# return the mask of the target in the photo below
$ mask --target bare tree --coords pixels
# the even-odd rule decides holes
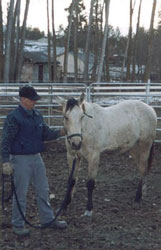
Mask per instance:
[[[153,26],[154,26],[155,11],[156,9],[157,0],[154,0],[153,3],[152,11],[151,15],[151,19],[149,33],[148,49],[148,50],[146,67],[144,77],[144,82],[148,82],[148,80],[150,76],[151,63],[152,55],[153,42],[154,30]]]
[[[52,78],[51,73],[51,46],[50,42],[51,40],[50,27],[49,12],[49,1],[47,0],[47,28],[48,34],[47,32],[48,36],[48,69],[49,77],[49,81],[50,83]]]
[[[28,12],[29,8],[30,0],[26,0],[26,3],[24,16],[22,28],[21,35],[21,40],[18,54],[18,58],[16,79],[17,82],[20,82],[22,68],[23,60],[23,52],[25,39],[26,27]]]
[[[142,0],[140,0],[139,8],[138,13],[137,23],[136,32],[133,45],[133,62],[132,66],[133,65],[132,80],[133,82],[135,79],[135,75],[136,59],[136,54],[137,42],[139,30],[140,24],[140,16],[141,12]]]
[[[54,0],[52,0],[52,29],[53,41],[52,39],[53,43],[53,81],[56,81],[57,79],[57,66],[56,51],[56,40],[55,27],[54,12]]]
[[[94,52],[95,50],[94,56],[94,60],[92,72],[92,81],[96,81],[96,74],[98,62],[99,51],[98,47],[99,49],[99,41],[102,40],[102,28],[103,18],[104,2],[102,6],[101,5],[99,10],[99,0],[97,0],[96,3],[95,7],[94,5],[95,22],[95,31],[94,42],[93,40],[94,44]],[[99,15],[100,13],[100,17],[99,19]]]
[[[9,10],[8,12],[7,29],[6,35],[5,48],[5,52],[4,69],[4,82],[7,83],[9,82],[10,64],[10,60],[11,44],[11,39],[13,23],[14,11],[14,0],[10,0]]]
[[[88,76],[89,60],[89,49],[90,43],[91,31],[93,19],[93,14],[94,4],[96,0],[91,0],[90,8],[89,21],[88,26],[88,30],[86,42],[85,55],[84,71],[84,82],[87,82],[88,80]]]
[[[105,0],[105,5],[106,13],[105,18],[106,18],[105,22],[104,35],[102,45],[101,55],[99,67],[98,71],[97,82],[100,82],[101,80],[103,69],[104,60],[105,56],[105,51],[107,42],[108,32],[109,24],[108,26],[109,12],[110,0]]]
[[[15,41],[11,43],[11,51],[10,68],[10,75],[9,77],[11,81],[14,81],[15,79],[16,64],[18,53],[19,40],[20,22],[20,10],[21,0],[17,0],[16,3],[16,7],[15,7],[13,23],[11,39],[13,41]]]
[[[121,81],[123,80],[123,76],[126,60],[127,62],[127,74],[126,79],[130,80],[129,79],[130,75],[130,69],[131,57],[132,41],[132,20],[134,8],[136,1],[135,1],[133,5],[133,0],[130,0],[130,22],[129,27],[128,38],[125,50],[123,62],[122,66],[121,75]]]
[[[65,47],[64,62],[64,77],[63,81],[66,82],[67,82],[67,76],[68,62],[69,46],[71,33],[72,21],[73,12],[75,5],[75,1],[77,0],[72,0],[72,6],[71,4],[70,14],[68,28],[66,43]]]
[[[129,44],[127,54],[127,71],[126,80],[129,81],[131,77],[130,76],[131,68],[130,70],[131,65],[132,49],[132,19],[135,5],[136,1],[136,0],[134,1],[134,5],[132,1],[133,0],[130,0],[130,19],[129,34]]]
[[[75,8],[75,12],[74,23],[75,23],[74,28],[74,78],[75,82],[78,81],[78,33],[77,35],[78,31],[78,0],[76,0]]]
[[[0,0],[0,82],[4,81],[3,80],[3,25],[2,10],[2,0]]]

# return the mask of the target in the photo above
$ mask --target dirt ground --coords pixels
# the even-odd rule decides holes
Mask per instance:
[[[0,250],[16,250],[20,249],[45,250],[96,250],[100,249],[107,250],[161,250],[161,144],[155,144],[155,150],[152,170],[148,177],[148,183],[147,195],[144,199],[139,207],[134,207],[134,198],[139,180],[139,176],[132,159],[128,157],[128,154],[120,155],[103,153],[101,159],[100,166],[93,197],[94,203],[94,211],[93,216],[89,218],[83,216],[85,209],[87,198],[86,184],[87,168],[87,164],[84,160],[81,166],[77,188],[74,198],[69,206],[67,213],[60,218],[67,220],[68,228],[62,231],[50,229],[35,229],[31,228],[31,233],[29,237],[19,237],[13,234],[10,221],[11,219],[11,201],[5,204],[6,209],[5,213],[1,213],[1,227]],[[63,142],[60,140],[56,142],[47,144],[47,150],[43,155],[46,165],[50,188],[51,193],[55,193],[55,199],[50,200],[54,210],[59,208],[64,197],[66,190],[68,176],[68,172],[65,147]],[[27,218],[33,223],[38,223],[37,207],[35,198],[32,188],[28,195]]]

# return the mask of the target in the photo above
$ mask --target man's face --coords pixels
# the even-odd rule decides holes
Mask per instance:
[[[30,110],[34,109],[36,102],[35,100],[31,100],[27,98],[23,97],[21,97],[21,101],[22,107],[23,105],[26,109]]]

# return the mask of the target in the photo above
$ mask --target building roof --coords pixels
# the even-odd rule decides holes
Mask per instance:
[[[25,52],[43,52],[47,54],[48,52],[48,43],[45,38],[44,39],[33,41],[35,40],[25,40],[24,51]],[[65,49],[66,48],[57,46],[56,48],[56,52],[57,56],[64,53]],[[53,50],[51,45],[51,47],[51,53],[54,53],[52,52]]]
[[[37,63],[41,63],[45,64],[48,63],[48,58],[46,54],[44,52],[40,51],[28,51],[24,52],[24,60],[35,64]]]
[[[47,54],[41,51],[27,51],[25,52],[24,53],[24,61],[27,61],[34,64],[48,64],[48,58]],[[53,63],[53,58],[51,58],[51,63]],[[59,64],[58,60],[57,63],[58,64]]]

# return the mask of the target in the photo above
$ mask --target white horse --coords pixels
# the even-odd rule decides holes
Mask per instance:
[[[138,100],[128,100],[112,106],[104,108],[95,103],[89,103],[85,101],[84,94],[82,94],[79,99],[71,98],[67,100],[61,97],[58,97],[59,104],[63,107],[64,123],[64,127],[67,133],[66,142],[68,166],[70,170],[72,167],[73,159],[77,157],[75,172],[72,181],[71,191],[65,207],[69,204],[73,195],[74,187],[76,183],[81,157],[84,157],[88,162],[88,178],[87,182],[88,198],[85,215],[92,215],[93,204],[92,199],[92,195],[95,184],[95,179],[97,175],[98,168],[100,157],[100,153],[106,150],[109,151],[119,151],[121,154],[128,151],[136,163],[140,173],[141,177],[137,190],[135,201],[140,202],[142,195],[143,182],[151,165],[153,142],[155,137],[157,124],[157,118],[154,109],[148,105]]]

